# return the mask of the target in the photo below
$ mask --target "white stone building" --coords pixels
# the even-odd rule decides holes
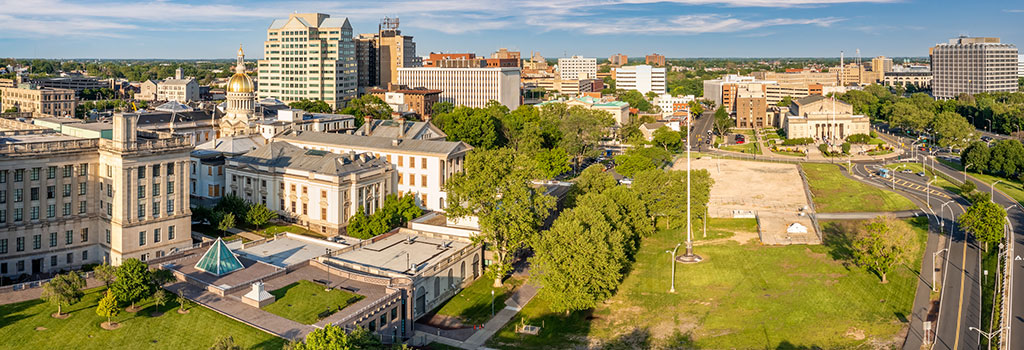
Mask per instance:
[[[935,99],[952,99],[961,94],[972,94],[984,92],[1014,92],[1018,90],[1018,51],[1016,45],[1001,43],[999,38],[983,37],[959,37],[935,46],[931,49],[932,89]]]
[[[579,56],[573,56],[569,58],[559,58],[557,61],[557,70],[562,80],[569,80],[592,79],[597,77],[597,58],[586,58]]]
[[[787,114],[775,118],[782,120],[786,133],[787,138],[813,138],[818,141],[840,143],[849,136],[855,134],[870,134],[870,128],[869,117],[862,115],[854,115],[851,105],[836,99],[825,98],[819,95],[814,95],[794,100],[788,109],[779,109]]]
[[[443,90],[438,100],[471,107],[484,107],[489,101],[493,100],[512,109],[516,109],[521,104],[520,83],[520,68],[459,68],[419,67],[417,68],[398,68],[398,84],[413,87],[423,87],[429,89]]]
[[[637,65],[635,66],[626,66],[615,68],[616,89],[631,90],[635,90],[645,95],[649,92],[654,92],[657,94],[666,94],[666,71],[663,67],[657,68],[647,65]]]
[[[681,111],[689,112],[688,104],[696,98],[692,95],[673,96],[667,93],[656,96],[651,102],[659,108],[664,119],[671,116],[676,112]]]

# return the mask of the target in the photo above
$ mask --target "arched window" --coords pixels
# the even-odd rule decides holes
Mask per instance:
[[[436,279],[435,277],[434,292],[434,298],[438,298],[438,297],[440,293],[440,279],[438,276]]]
[[[448,286],[454,286],[455,284],[455,282],[453,276],[453,269],[451,268],[449,268],[448,274],[448,278],[447,282]]]
[[[466,265],[464,259],[461,263],[460,273],[459,277],[463,279],[465,279],[466,275]]]

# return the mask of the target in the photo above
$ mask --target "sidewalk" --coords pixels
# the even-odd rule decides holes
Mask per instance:
[[[482,347],[486,342],[512,319],[537,293],[538,289],[535,285],[534,287],[529,281],[518,289],[505,301],[506,306],[487,322],[483,328],[475,333],[465,342],[463,347],[467,349],[476,349]]]
[[[227,232],[238,235],[246,239],[253,241],[261,240],[267,238],[253,232],[241,230],[236,228],[230,228]]]
[[[41,287],[34,287],[36,288],[31,288],[8,292],[0,293],[0,305],[11,304],[40,298],[43,288]],[[88,278],[86,281],[86,287],[82,290],[103,286],[103,282],[93,278]]]

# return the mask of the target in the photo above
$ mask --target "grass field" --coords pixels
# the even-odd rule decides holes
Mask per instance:
[[[1001,191],[1023,205],[1024,205],[1024,186],[1019,181],[1005,178],[993,175],[981,174],[973,172],[969,172],[969,175],[987,184],[992,184],[997,180],[1002,181],[994,186]],[[963,171],[962,165],[961,167],[960,164],[939,159],[940,162],[958,171]],[[988,187],[979,186],[978,191],[988,191]]]
[[[542,349],[558,343],[563,348],[601,341],[613,349],[652,348],[773,349],[849,348],[891,348],[901,344],[900,330],[907,326],[917,280],[916,261],[889,274],[890,283],[880,284],[876,275],[849,264],[849,241],[830,240],[831,245],[811,246],[765,246],[730,242],[698,246],[695,251],[707,260],[697,265],[676,265],[676,294],[668,293],[670,278],[669,256],[664,252],[678,242],[678,236],[670,231],[662,230],[645,240],[629,275],[622,283],[617,294],[594,310],[567,315],[549,313],[543,294],[539,295],[487,344],[492,347],[507,349]],[[521,322],[542,327],[539,336],[516,335],[513,328]],[[915,225],[920,253],[926,239],[925,220],[917,220]]]
[[[504,302],[514,289],[523,283],[523,279],[511,278],[505,280],[503,288],[492,288],[493,279],[485,276],[478,279],[454,296],[437,310],[436,314],[450,316],[458,318],[466,325],[483,324],[491,318],[491,306],[492,300],[491,291],[495,291],[494,298],[495,312],[504,307]]]
[[[245,349],[274,350],[281,349],[285,341],[205,308],[197,306],[190,307],[190,313],[182,315],[176,312],[178,305],[172,301],[160,309],[165,313],[154,318],[149,314],[156,309],[149,301],[139,304],[146,308],[134,314],[123,312],[112,320],[121,324],[121,328],[110,331],[100,328],[100,323],[107,320],[95,314],[96,305],[103,292],[102,288],[88,290],[83,300],[64,310],[72,315],[64,320],[53,318],[49,315],[57,310],[52,305],[38,299],[0,306],[0,349],[72,349],[76,350],[137,349],[206,349],[214,343],[218,336],[233,336],[235,343]]]
[[[721,148],[723,150],[744,153],[753,154],[762,154],[762,153],[757,143],[751,140],[750,142],[742,144],[725,146]]]
[[[807,155],[804,153],[799,152],[779,151],[772,151],[772,154],[787,156],[798,157],[804,157]]]
[[[264,307],[263,310],[303,324],[312,324],[322,319],[318,315],[324,312],[324,317],[362,299],[363,296],[342,290],[336,289],[325,291],[323,285],[304,280],[296,282],[269,292],[275,297],[276,301]],[[328,309],[334,311],[328,313]]]
[[[815,208],[817,212],[862,212],[895,211],[915,209],[916,207],[912,202],[899,194],[867,185],[845,177],[838,166],[829,164],[823,164],[801,163],[802,167],[807,176],[810,188],[814,197]]]
[[[758,233],[757,220],[752,218],[748,219],[740,218],[709,218],[707,228],[707,233],[705,237],[703,224],[699,219],[692,222],[692,226],[693,240],[697,241],[722,239],[732,237],[737,232],[741,232]],[[677,237],[685,237],[685,222],[682,227],[668,229],[671,233],[677,235]],[[665,230],[664,225],[659,224],[660,229]]]

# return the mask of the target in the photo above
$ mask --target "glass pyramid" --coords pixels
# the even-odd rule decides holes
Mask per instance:
[[[224,275],[243,268],[243,265],[219,237],[210,248],[201,258],[196,265],[195,268],[202,271],[219,276]]]

